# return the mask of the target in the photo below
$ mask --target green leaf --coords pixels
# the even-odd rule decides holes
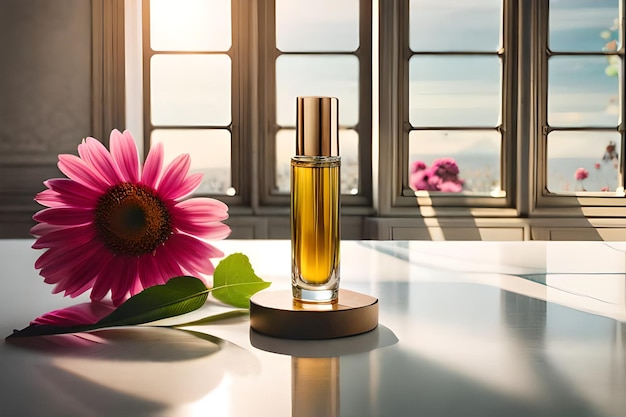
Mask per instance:
[[[206,301],[209,291],[201,279],[189,276],[171,278],[166,284],[149,287],[129,299],[110,314],[95,324],[107,326],[120,326],[140,324],[180,315],[193,311],[203,306]]]
[[[270,283],[263,280],[256,275],[247,256],[241,253],[235,253],[223,259],[216,268],[213,275],[213,282],[214,286],[212,294],[216,299],[233,306],[241,308],[249,308],[249,298],[257,292],[269,287]]]

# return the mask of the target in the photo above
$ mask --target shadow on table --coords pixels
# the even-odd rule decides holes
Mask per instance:
[[[250,339],[252,346],[265,351],[297,357],[321,358],[330,357],[337,357],[345,355],[366,352],[382,348],[396,344],[399,340],[394,333],[387,327],[379,324],[374,330],[360,335],[348,337],[323,340],[307,340],[281,339],[267,336],[250,329]]]
[[[22,367],[3,369],[3,380],[12,382],[15,387],[1,387],[6,394],[14,390],[38,393],[38,399],[11,398],[7,395],[2,401],[2,415],[39,415],[43,409],[50,415],[77,416],[107,416],[114,415],[127,416],[160,415],[164,412],[169,413],[205,397],[222,383],[223,378],[229,374],[248,375],[260,372],[260,364],[257,358],[247,350],[225,340],[199,332],[169,328],[135,326],[80,334],[14,339],[10,345],[30,351],[32,358],[29,362],[21,361]]]

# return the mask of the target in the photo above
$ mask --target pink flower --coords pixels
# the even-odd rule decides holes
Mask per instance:
[[[589,173],[586,169],[582,168],[578,168],[575,173],[575,176],[576,180],[581,181],[587,178],[589,174]]]
[[[451,192],[458,192],[462,191],[464,181],[458,178],[459,170],[458,166],[453,158],[443,158],[435,160],[429,169],[422,161],[416,161],[411,164],[411,173],[409,179],[409,185],[413,190],[417,190]]]
[[[601,166],[600,163],[595,163],[594,166],[596,170],[599,170]]]
[[[201,239],[221,239],[230,235],[230,228],[222,223],[228,216],[226,204],[211,198],[194,198],[182,201],[200,185],[202,174],[188,175],[190,157],[186,154],[179,156],[163,170],[164,151],[161,144],[157,144],[150,152],[142,169],[134,140],[130,133],[114,130],[110,137],[110,152],[96,139],[89,137],[78,146],[78,156],[65,154],[59,156],[58,168],[69,178],[52,179],[43,183],[49,188],[36,195],[35,200],[46,207],[32,217],[39,223],[30,230],[38,238],[32,248],[46,250],[35,263],[46,283],[55,284],[54,292],[75,297],[91,289],[91,300],[100,301],[110,292],[113,303],[117,306],[126,299],[148,287],[164,283],[174,276],[191,275],[202,279],[201,274],[210,274],[215,270],[210,258],[223,257],[223,252]]]
[[[609,191],[609,187],[607,186],[603,186],[600,191],[604,192],[608,192]]]
[[[458,166],[453,158],[442,158],[434,161],[432,167],[435,171],[435,174],[442,178],[445,181],[454,178],[459,174],[459,170]]]
[[[426,169],[426,164],[422,161],[414,161],[411,165],[410,173],[415,173],[422,170]]]
[[[459,180],[460,181],[446,181],[441,183],[440,187],[440,191],[445,192],[461,192],[463,187],[463,182]]]
[[[437,183],[438,178],[432,178],[432,173],[431,175],[430,169],[423,169],[411,174],[409,181],[409,185],[415,190],[437,191]]]

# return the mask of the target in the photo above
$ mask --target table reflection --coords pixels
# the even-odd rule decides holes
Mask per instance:
[[[340,391],[339,387],[340,375],[340,361],[339,357],[321,358],[292,357],[292,417],[318,417],[322,416],[335,417],[340,416]]]
[[[273,353],[291,356],[291,389],[292,417],[317,417],[321,416],[336,417],[341,415],[341,399],[344,395],[343,390],[339,388],[345,386],[346,378],[351,379],[360,373],[348,372],[344,378],[341,377],[342,360],[352,357],[358,357],[360,361],[368,358],[360,355],[366,355],[375,350],[394,345],[398,340],[394,333],[385,326],[380,325],[368,333],[350,337],[322,340],[301,340],[279,339],[263,335],[253,330],[250,331],[250,343],[256,348]],[[351,386],[362,386],[357,381],[352,381]],[[360,368],[366,369],[367,365]]]

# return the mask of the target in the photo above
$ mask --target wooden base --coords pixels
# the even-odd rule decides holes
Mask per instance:
[[[251,328],[260,333],[274,337],[288,339],[301,339],[316,340],[337,338],[356,335],[370,331],[378,326],[378,299],[367,295],[347,290],[340,289],[337,302],[331,303],[306,303],[293,300],[291,290],[277,291],[263,291],[254,295],[250,300],[250,322]]]

